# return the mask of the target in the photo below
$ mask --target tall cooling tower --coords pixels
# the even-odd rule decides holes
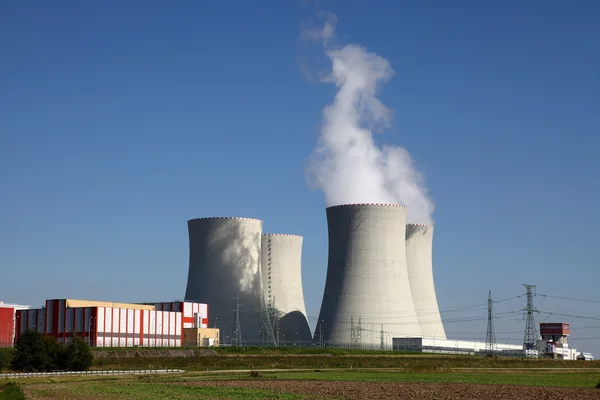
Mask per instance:
[[[406,227],[406,237],[405,244],[409,278],[413,300],[421,329],[424,338],[433,338],[446,339],[446,335],[442,322],[439,311],[435,290],[432,266],[432,251],[433,233],[434,229],[432,225],[414,224],[408,224]]]
[[[235,308],[239,309],[238,313],[242,344],[260,344],[260,324],[259,311],[264,308],[264,300],[262,296],[262,288],[260,264],[262,221],[257,219],[218,217],[193,219],[188,221],[190,254],[188,278],[185,301],[208,303],[209,327],[217,326],[221,331],[221,343],[233,343],[236,338]]]
[[[272,311],[275,336],[279,338],[280,342],[310,342],[312,338],[307,318],[303,294],[301,272],[301,265],[303,237],[289,234],[263,234],[261,246],[261,265],[264,297],[268,308]]]
[[[421,332],[412,300],[407,271],[405,247],[397,245],[405,240],[406,208],[398,205],[368,204],[330,206],[326,209],[329,238],[329,252],[327,276],[321,309],[314,337],[315,341],[322,341],[325,345],[379,348],[383,339],[383,346],[390,347],[393,337],[421,337]]]

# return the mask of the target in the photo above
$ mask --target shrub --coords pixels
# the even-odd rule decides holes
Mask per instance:
[[[93,358],[92,352],[87,342],[79,337],[75,336],[71,342],[66,346],[65,353],[65,363],[66,369],[73,371],[84,371],[90,368],[92,364]]]
[[[88,345],[82,339],[76,338],[66,347],[61,343],[58,343],[53,336],[44,336],[38,332],[34,331],[29,331],[21,335],[16,345],[12,359],[11,364],[12,369],[25,372],[44,372],[69,369],[76,370],[83,370],[89,368],[92,356]]]
[[[253,370],[250,372],[250,376],[253,377],[262,377],[263,375],[261,371]]]
[[[599,381],[596,386],[597,389],[600,389],[600,381]]]
[[[0,349],[0,373],[8,366],[7,353],[2,349]]]
[[[25,396],[18,385],[14,382],[10,382],[5,385],[1,394],[0,393],[0,398],[8,400],[25,400]]]
[[[15,351],[11,364],[12,369],[27,372],[37,372],[48,371],[51,366],[52,362],[49,358],[47,348],[47,342],[39,332],[33,331],[28,331],[22,334],[16,344]]]

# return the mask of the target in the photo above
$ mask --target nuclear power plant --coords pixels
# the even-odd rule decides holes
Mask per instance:
[[[302,286],[301,268],[303,236],[287,234],[263,234],[261,246],[261,269],[264,295],[272,324],[274,336],[278,338],[278,342],[308,342],[312,339],[306,311]]]
[[[263,221],[257,219],[221,217],[192,219],[188,223],[190,254],[188,278],[185,301],[205,303],[210,307],[211,325],[222,329],[223,343],[265,343],[265,337],[274,344],[314,342],[333,347],[392,348],[393,338],[446,338],[437,304],[432,267],[433,225],[406,224],[406,207],[394,204],[349,204],[328,207],[326,211],[329,249],[326,279],[321,308],[314,333],[310,331],[302,286],[302,236],[287,234],[262,234]]]
[[[329,237],[329,250],[327,274],[321,309],[315,333],[315,339],[331,346],[351,346],[372,347],[388,346],[394,337],[422,337],[410,288],[404,244],[406,231],[406,208],[398,205],[368,204],[330,206],[326,211]]]
[[[261,342],[261,326],[262,316],[265,306],[262,287],[260,258],[261,252],[261,238],[263,221],[251,218],[215,217],[188,220],[189,246],[189,269],[185,301],[209,304],[210,320],[209,326],[220,328],[222,338],[234,343],[242,341],[257,344]]]

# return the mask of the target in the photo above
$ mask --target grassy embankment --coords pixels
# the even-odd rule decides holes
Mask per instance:
[[[93,369],[180,369],[191,371],[251,369],[307,368],[314,369],[339,368],[389,368],[419,371],[441,371],[453,368],[600,368],[600,361],[589,362],[575,361],[560,361],[545,359],[495,358],[422,354],[393,352],[310,348],[283,348],[279,349],[257,348],[215,348],[210,350],[176,349],[143,350],[121,349],[106,349],[95,351]]]
[[[508,370],[504,373],[477,372],[473,373],[435,372],[412,372],[408,373],[368,371],[279,372],[265,375],[258,378],[245,374],[234,374],[196,373],[174,376],[158,376],[126,377],[29,379],[21,382],[26,393],[33,398],[62,398],[67,399],[80,397],[118,399],[193,399],[197,398],[258,399],[295,399],[303,397],[289,393],[280,393],[269,390],[220,386],[214,381],[225,380],[297,380],[387,382],[451,383],[486,384],[508,384],[513,385],[593,388],[600,378],[600,374],[587,372],[584,369],[570,372],[512,371]],[[194,386],[189,383],[210,380],[210,386]]]

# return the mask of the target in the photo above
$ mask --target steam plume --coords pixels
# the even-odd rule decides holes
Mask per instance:
[[[388,127],[394,114],[376,96],[376,90],[379,84],[387,81],[395,74],[388,61],[358,45],[346,45],[340,48],[331,48],[328,43],[335,35],[334,29],[335,19],[330,19],[321,30],[312,30],[303,36],[310,39],[322,41],[326,54],[331,62],[331,73],[322,81],[334,83],[338,89],[333,102],[324,109],[319,145],[313,150],[306,172],[309,184],[324,191],[327,206],[357,203],[397,203],[407,205],[409,222],[432,223],[433,203],[428,195],[422,174],[414,168],[412,158],[405,148],[385,145],[379,148],[374,142],[372,133],[374,129]]]

